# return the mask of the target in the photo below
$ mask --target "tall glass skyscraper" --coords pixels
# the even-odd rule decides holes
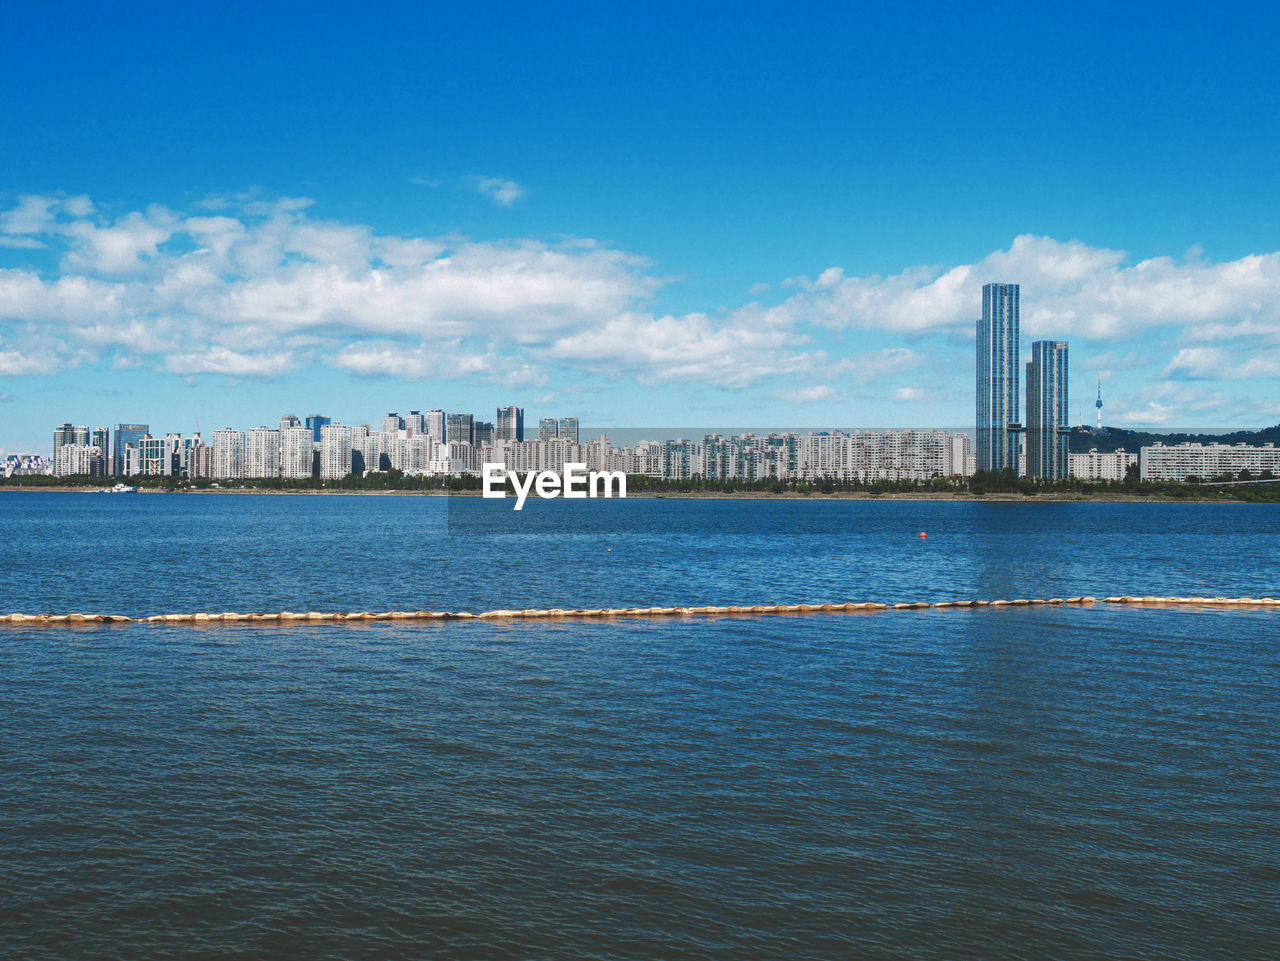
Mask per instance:
[[[313,432],[313,441],[318,444],[322,441],[322,427],[331,425],[332,421],[330,417],[317,414],[306,417],[305,426]]]
[[[475,426],[473,414],[451,413],[446,416],[446,443],[460,442],[475,445]]]
[[[1028,477],[1056,480],[1068,477],[1068,343],[1055,341],[1036,341],[1031,344],[1031,360],[1027,363],[1026,473]]]
[[[976,466],[978,470],[1019,470],[1020,423],[1017,418],[1020,405],[1019,372],[1020,366],[1019,315],[1019,284],[989,283],[983,286],[983,315],[977,323],[976,358]]]
[[[149,434],[149,426],[145,424],[115,424],[113,430],[111,460],[111,474],[116,475],[124,475],[126,467],[125,462],[126,445],[133,444],[136,448],[140,448],[141,440]]]
[[[497,408],[495,439],[501,441],[524,441],[523,416],[523,408],[512,407]]]

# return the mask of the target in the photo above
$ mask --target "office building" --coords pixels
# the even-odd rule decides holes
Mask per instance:
[[[976,352],[976,460],[978,471],[1016,470],[1019,462],[1020,398],[1019,284],[989,283],[984,285],[982,317],[977,323]]]
[[[552,417],[539,419],[538,435],[538,439],[544,441],[556,439],[558,436],[558,422],[557,418]]]
[[[317,414],[313,414],[306,418],[305,426],[312,431],[314,443],[319,444],[322,439],[321,431],[324,426],[330,425],[332,421],[330,417]]]
[[[139,441],[137,448],[139,461],[137,473],[149,476],[177,476],[180,471],[180,460],[179,455],[182,438],[177,434],[168,434],[159,438],[146,436]]]
[[[446,443],[465,443],[474,445],[475,439],[473,414],[453,413],[446,416]]]
[[[110,453],[110,442],[109,444],[110,433],[109,429],[105,427],[95,428],[91,433],[90,440],[91,445],[99,448],[103,459],[103,469],[104,475],[111,462]]]
[[[111,474],[122,475],[126,473],[125,452],[126,445],[133,445],[136,450],[143,438],[149,434],[149,425],[143,424],[116,424],[113,429],[111,448],[112,452],[111,469]]]
[[[498,441],[519,442],[524,440],[523,417],[523,408],[511,406],[497,409],[495,435],[494,439]]]
[[[1068,343],[1059,341],[1036,341],[1031,344],[1031,358],[1026,367],[1026,477],[1050,480],[1063,480],[1069,475],[1068,442]]]
[[[558,435],[560,439],[563,439],[575,444],[579,443],[579,420],[575,417],[565,417],[559,419],[558,426]]]
[[[478,448],[485,446],[489,446],[495,443],[497,436],[494,424],[491,422],[476,421],[474,427],[474,445]]]

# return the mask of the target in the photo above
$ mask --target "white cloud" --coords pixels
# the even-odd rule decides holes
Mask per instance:
[[[800,277],[786,282],[800,291],[777,308],[797,321],[838,328],[875,329],[906,333],[969,331],[980,312],[982,284],[990,281],[1021,283],[1022,331],[1027,338],[1080,336],[1106,340],[1125,340],[1158,326],[1202,327],[1216,338],[1260,335],[1280,343],[1280,253],[1249,256],[1219,265],[1200,259],[1177,261],[1164,256],[1130,264],[1125,252],[1023,234],[1007,250],[994,252],[974,264],[948,268],[913,267],[888,277],[847,277],[836,267],[823,272],[816,280]]]
[[[483,195],[489,197],[495,204],[505,207],[510,207],[518,199],[527,193],[527,189],[514,181],[498,177],[472,177],[469,181],[473,188]]]
[[[858,382],[867,383],[885,378],[903,371],[910,370],[920,367],[926,363],[925,355],[907,348],[889,348],[846,359],[839,364],[840,371],[849,371]]]
[[[170,372],[183,374],[206,373],[225,374],[240,377],[269,377],[278,375],[297,365],[296,359],[290,353],[262,354],[249,354],[237,352],[221,346],[216,346],[200,352],[170,354],[166,359],[166,367]]]
[[[1211,390],[1173,381],[1159,381],[1143,387],[1141,391],[1122,394],[1107,403],[1103,411],[1104,422],[1111,424],[1203,426],[1215,426],[1214,420],[1223,425],[1234,423],[1252,423],[1256,418],[1256,411],[1218,390]]]
[[[132,212],[109,226],[100,227],[87,220],[77,220],[64,230],[74,241],[66,260],[66,266],[95,273],[114,274],[137,273],[158,256],[158,246],[171,238],[175,219],[172,214],[162,208],[152,208],[145,213]]]
[[[0,235],[0,247],[12,249],[43,249],[45,245],[32,237]]]
[[[838,392],[829,385],[815,385],[794,390],[777,392],[775,396],[792,403],[803,404],[834,400],[840,397]]]
[[[1268,379],[1280,377],[1280,350],[1267,350],[1251,352],[1241,363],[1235,363],[1242,358],[1239,353],[1216,347],[1195,347],[1180,349],[1162,373],[1164,377],[1198,380],[1225,380]]]
[[[794,331],[776,326],[764,319],[743,311],[721,324],[702,314],[656,317],[628,311],[595,328],[573,332],[557,339],[548,349],[534,354],[605,374],[625,374],[647,384],[687,380],[725,387],[743,387],[766,376],[789,374],[809,370],[822,356],[794,352],[807,338]]]
[[[270,377],[316,362],[362,375],[419,379],[482,377],[507,385],[535,386],[589,376],[650,385],[676,383],[736,389],[770,381],[769,395],[800,404],[830,400],[845,388],[885,381],[877,396],[903,403],[951,404],[971,374],[962,344],[971,337],[984,280],[1021,282],[1024,337],[1071,337],[1077,369],[1141,370],[1171,383],[1210,378],[1241,382],[1280,376],[1280,254],[1265,254],[1214,265],[1201,252],[1134,263],[1122,252],[1028,235],[970,265],[910,268],[888,277],[854,277],[837,268],[785,282],[781,304],[749,303],[719,312],[659,313],[649,305],[664,283],[646,258],[590,240],[473,241],[464,237],[403,237],[316,217],[307,198],[270,198],[256,191],[210,199],[192,213],[155,206],[106,218],[86,197],[24,196],[0,216],[0,242],[47,246],[58,259],[60,270],[0,269],[0,374],[37,374],[87,363],[233,377]],[[1203,403],[1235,404],[1226,396],[1165,394],[1126,401],[1128,411],[1182,418]],[[1153,327],[1182,349],[1154,361]],[[522,189],[497,177],[483,192],[496,198],[503,184]],[[1248,354],[1230,343],[1239,335],[1252,338]],[[879,348],[886,334],[912,344]],[[1091,357],[1079,339],[1098,341]]]
[[[9,376],[16,376],[46,374],[56,371],[60,367],[58,356],[51,354],[25,353],[0,347],[0,375]]]

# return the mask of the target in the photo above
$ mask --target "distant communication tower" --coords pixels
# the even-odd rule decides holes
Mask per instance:
[[[1101,412],[1103,405],[1101,390],[1100,378],[1099,377],[1097,388],[1097,399],[1095,405],[1097,409],[1097,430],[1101,432]]]

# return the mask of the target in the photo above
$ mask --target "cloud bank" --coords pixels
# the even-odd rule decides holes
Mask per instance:
[[[901,403],[926,398],[917,372],[931,364],[930,343],[960,350],[971,336],[984,281],[1021,282],[1024,339],[1063,338],[1091,346],[1092,356],[1117,360],[1099,372],[1125,368],[1126,358],[1147,357],[1159,379],[1144,400],[1153,417],[1181,402],[1171,384],[1187,381],[1245,382],[1280,378],[1280,252],[1215,263],[1198,254],[1135,261],[1122,251],[1026,234],[970,265],[910,267],[890,276],[848,276],[839,268],[752,289],[775,302],[753,301],[731,309],[675,315],[652,309],[665,284],[646,257],[586,239],[493,241],[380,234],[368,226],[320,219],[303,198],[214,197],[187,212],[159,205],[110,215],[86,196],[29,196],[0,212],[0,270],[0,374],[19,377],[95,363],[190,374],[269,378],[319,364],[364,375],[416,379],[481,378],[512,386],[539,386],[558,376],[585,373],[649,384],[695,383],[733,389],[773,380],[777,396],[801,405],[841,395],[835,388],[899,377],[907,383],[886,393]],[[478,177],[474,189],[507,206],[525,191],[512,181]]]

